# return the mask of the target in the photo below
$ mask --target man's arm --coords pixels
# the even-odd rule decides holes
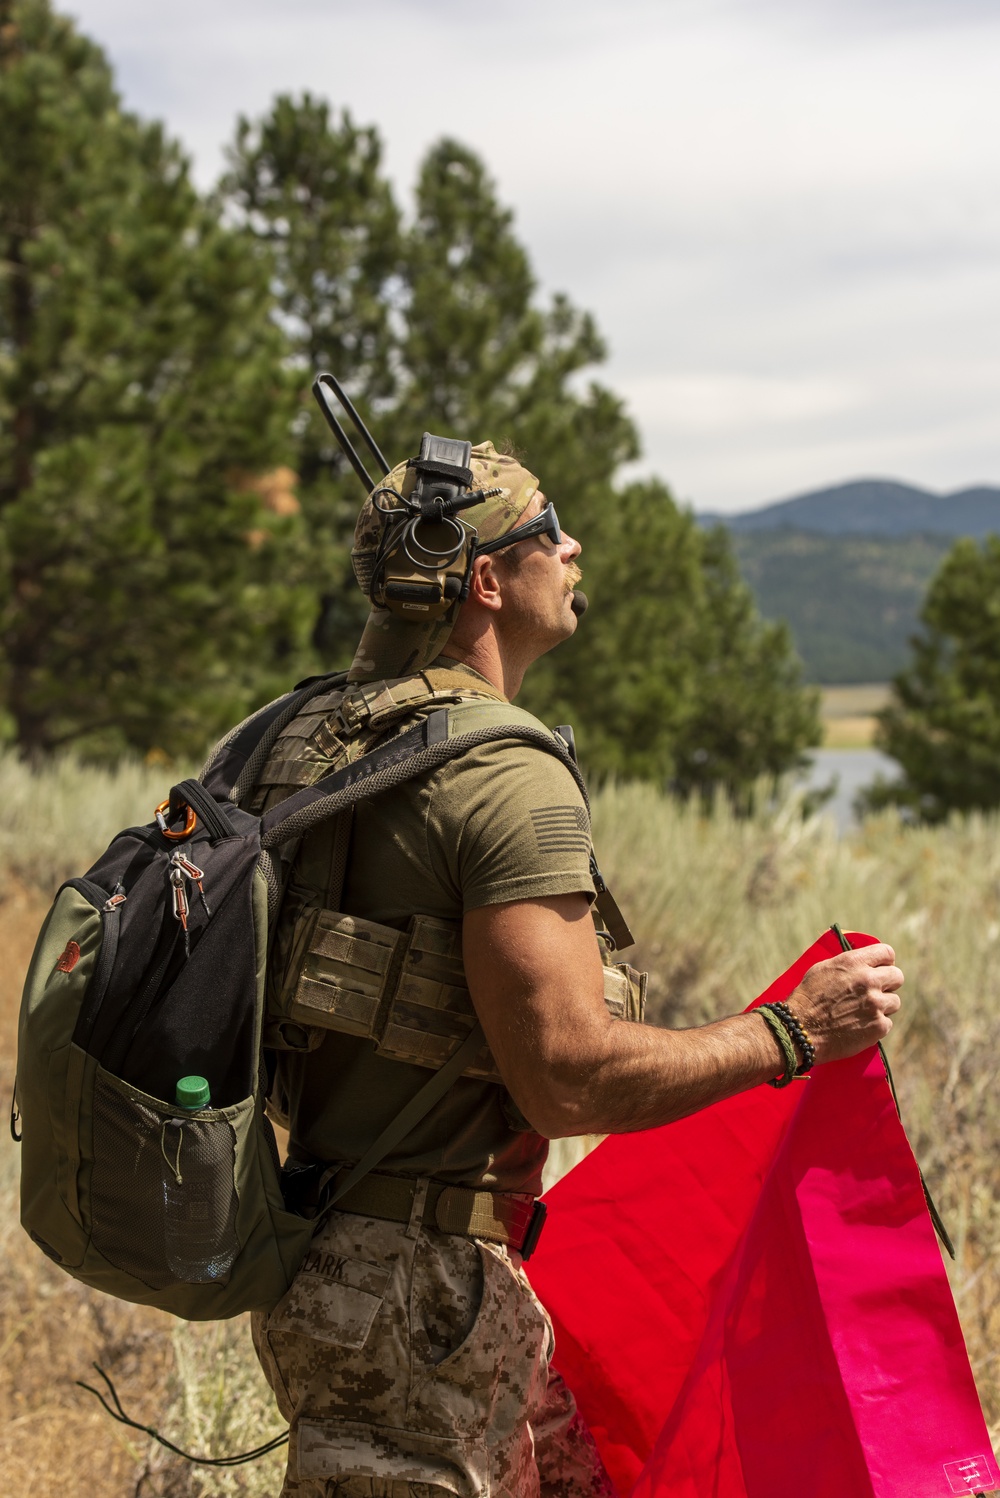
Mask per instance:
[[[782,1074],[783,1065],[774,1036],[760,1015],[738,1015],[689,1030],[657,1029],[613,1020],[604,1005],[602,968],[588,903],[581,893],[477,908],[466,913],[463,924],[464,964],[473,1002],[504,1080],[518,1106],[538,1132],[548,1137],[622,1132],[659,1126]],[[817,1062],[841,1059],[867,1049],[890,1032],[903,978],[890,947],[881,945],[829,958],[811,969],[789,1002],[815,1046]]]

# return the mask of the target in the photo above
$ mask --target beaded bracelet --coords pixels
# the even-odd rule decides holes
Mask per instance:
[[[815,1063],[815,1050],[803,1027],[786,1002],[780,1000],[772,1006],[783,1021],[793,1041],[797,1045],[802,1057],[802,1062],[797,1071],[796,1075],[803,1075],[809,1072]]]
[[[794,1080],[798,1062],[793,1043],[782,1017],[774,1011],[774,1005],[766,1004],[758,1007],[757,1011],[767,1023],[780,1047],[784,1061],[785,1068],[782,1077],[770,1079],[768,1084],[779,1089],[788,1085]]]

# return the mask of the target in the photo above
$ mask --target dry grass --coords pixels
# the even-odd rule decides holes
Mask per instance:
[[[874,717],[862,716],[845,717],[823,720],[823,747],[830,749],[858,749],[871,747],[874,743],[877,721]]]
[[[831,719],[842,717],[867,716],[873,715],[887,705],[891,695],[891,686],[887,683],[861,683],[863,684],[828,686],[821,689],[821,712],[823,717]]]
[[[682,1024],[739,1009],[831,921],[892,939],[907,974],[906,1009],[890,1043],[905,1123],[960,1252],[950,1272],[989,1422],[1000,1424],[1000,1263],[1000,1107],[991,1076],[1000,1033],[1000,821],[987,817],[932,830],[905,829],[889,814],[839,842],[824,820],[802,821],[794,804],[742,823],[721,806],[712,817],[666,801],[648,787],[606,787],[594,797],[595,831],[603,867],[642,939],[631,960],[651,970],[651,1014],[661,1022]],[[0,1452],[2,1491],[29,1498],[214,1498],[237,1493],[263,1498],[280,1487],[281,1454],[229,1473],[188,1467],[112,1423],[74,1384],[96,1359],[112,1373],[126,1407],[188,1448],[218,1454],[253,1446],[281,1428],[240,1322],[197,1328],[81,1289],[34,1251],[15,1224],[15,1148],[0,1145],[3,1275],[0,1285],[0,1405],[6,1417]],[[9,1098],[17,994],[34,935],[53,888],[69,873],[82,871],[115,830],[132,819],[145,821],[174,776],[135,767],[110,775],[65,764],[49,779],[0,760],[0,1079]]]
[[[821,709],[824,748],[860,748],[872,745],[877,724],[874,715],[887,704],[891,692],[887,684],[863,684],[823,688]]]

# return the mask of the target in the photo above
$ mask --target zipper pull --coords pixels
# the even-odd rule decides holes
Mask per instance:
[[[120,883],[117,883],[113,892],[103,906],[103,911],[109,913],[113,911],[123,904],[127,897],[124,890],[124,886]]]
[[[173,868],[170,872],[170,880],[173,898],[173,912],[176,918],[181,924],[186,934],[189,911],[189,904],[184,884],[184,875],[180,869]]]
[[[176,919],[180,922],[183,932],[185,955],[190,957],[190,949],[188,925],[189,905],[184,880],[184,875],[180,868],[173,867],[170,871],[170,882],[172,890],[173,912]]]
[[[205,896],[203,884],[204,871],[178,849],[172,854],[170,862],[172,867],[171,879],[175,870],[180,870],[191,881],[197,885],[201,900],[207,915],[211,916],[212,912]]]
[[[196,865],[180,850],[175,850],[170,859],[171,864],[180,868],[189,879],[198,882],[204,878],[204,871]]]

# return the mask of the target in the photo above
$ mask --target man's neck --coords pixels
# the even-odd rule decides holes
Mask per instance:
[[[523,682],[524,669],[515,670],[504,660],[492,631],[488,631],[466,647],[456,646],[449,642],[442,651],[441,658],[455,661],[472,669],[504,695],[508,700],[512,700]]]

